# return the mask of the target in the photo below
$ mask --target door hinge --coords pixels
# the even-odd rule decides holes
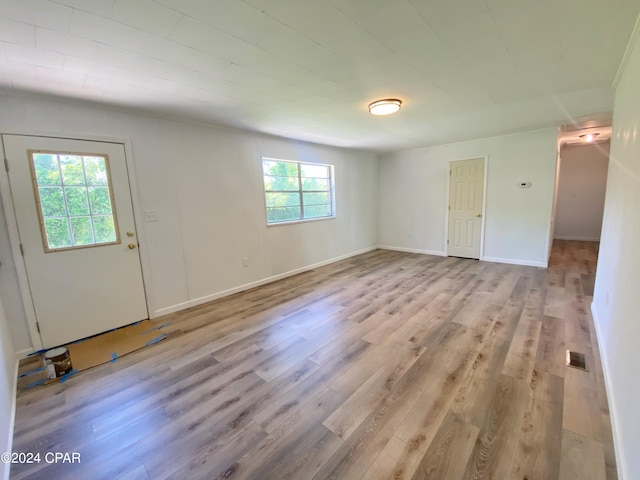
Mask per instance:
[[[450,172],[450,177],[452,174],[452,170],[450,170],[449,174]]]
[[[19,245],[20,251],[22,256],[24,257],[24,252],[23,245],[21,244]]]
[[[4,157],[4,163],[6,172],[9,172],[9,166],[7,157]]]
[[[447,239],[447,246],[449,243],[449,239]]]
[[[38,333],[41,333],[39,322],[36,321],[36,326]]]
[[[448,207],[449,212],[451,209],[450,204]]]

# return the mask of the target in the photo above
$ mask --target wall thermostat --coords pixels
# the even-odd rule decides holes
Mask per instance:
[[[518,187],[523,188],[527,188],[531,187],[531,182],[527,181],[522,181],[524,182],[518,182]]]

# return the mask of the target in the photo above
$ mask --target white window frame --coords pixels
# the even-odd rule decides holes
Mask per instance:
[[[335,188],[335,169],[334,165],[314,162],[309,162],[276,158],[274,157],[261,157],[261,171],[262,175],[261,179],[263,195],[265,218],[266,225],[270,227],[282,225],[289,225],[297,223],[302,223],[335,219],[336,215]],[[268,219],[266,195],[267,191],[265,187],[264,179],[265,175],[264,168],[264,161],[270,161],[292,163],[298,166],[298,182],[299,187],[297,192],[300,196],[300,213],[301,217],[299,219],[270,222]],[[329,181],[329,191],[331,214],[326,216],[310,218],[304,218],[304,208],[303,193],[307,192],[312,193],[315,191],[307,191],[302,189],[301,165],[319,166],[328,167],[330,176]],[[296,193],[294,189],[286,193]]]

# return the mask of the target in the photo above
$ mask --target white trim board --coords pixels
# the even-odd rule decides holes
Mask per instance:
[[[610,378],[610,368],[603,347],[602,336],[596,311],[595,302],[591,302],[591,309],[592,317],[596,332],[597,345],[600,355],[605,383],[605,388],[610,414],[610,418],[613,436],[614,449],[616,460],[617,472],[619,480],[625,480],[629,478],[626,474],[626,463],[624,453],[622,448],[617,448],[623,443],[621,438],[617,420],[618,417],[616,409],[616,404],[613,400],[613,391]]]
[[[484,257],[480,260],[489,262],[509,264],[527,266],[546,268],[549,266],[546,262],[539,262],[524,260],[514,259],[510,259],[491,257]]]
[[[159,309],[150,313],[151,318],[155,318],[209,302],[221,298],[285,278],[349,258],[355,256],[372,251],[379,247],[373,246],[313,264],[292,270],[276,275],[242,285],[201,297],[167,307]]]
[[[15,362],[14,373],[12,380],[13,381],[12,394],[12,403],[10,415],[8,436],[7,447],[7,451],[11,452],[12,450],[14,431],[17,403],[17,381],[19,365],[19,362],[16,358]],[[9,480],[10,476],[10,471],[11,463],[3,463],[4,467],[4,471],[2,476],[4,480]]]
[[[0,193],[4,210],[7,230],[20,294],[20,299],[23,307],[30,340],[35,351],[42,349],[43,345],[37,329],[36,322],[37,322],[35,310],[33,306],[26,267],[20,248],[21,244],[11,188],[8,170],[0,168]],[[10,135],[0,131],[0,143],[2,147],[3,158],[6,158],[4,139],[4,135]]]
[[[543,262],[537,262],[525,260],[490,257],[483,257],[478,260],[491,262],[527,266],[547,268],[547,264]],[[416,249],[410,248],[398,247],[382,245],[378,245],[378,249],[390,250],[410,253],[414,253],[447,257],[447,252]],[[473,261],[478,259],[469,259]]]
[[[16,352],[15,353],[15,357],[17,361],[26,358],[32,353],[38,350],[36,350],[32,348],[26,348],[28,349],[23,349]]]
[[[599,237],[596,238],[592,237],[585,237],[565,236],[554,236],[554,240],[562,240],[583,241],[597,242],[601,241]]]
[[[409,253],[413,253],[438,256],[444,257],[447,256],[445,251],[440,251],[428,250],[409,248],[399,247],[383,245],[378,245],[376,248],[386,250],[397,251]]]

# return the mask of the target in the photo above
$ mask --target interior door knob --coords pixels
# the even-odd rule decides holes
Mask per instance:
[[[135,243],[129,243],[128,246],[129,249],[135,249],[136,247]]]
[[[477,213],[476,216],[476,217],[480,218],[482,216],[481,213]]]

